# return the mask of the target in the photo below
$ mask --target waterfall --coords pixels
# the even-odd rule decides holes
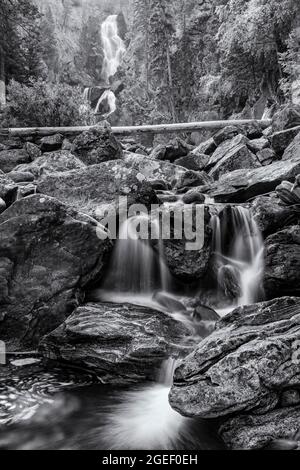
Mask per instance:
[[[264,244],[262,235],[256,223],[251,216],[250,212],[247,208],[241,207],[231,207],[226,209],[219,215],[213,215],[211,222],[213,233],[214,264],[217,275],[218,283],[228,295],[232,295],[240,306],[254,303],[258,301],[262,295],[262,291],[261,287],[264,269]]]
[[[137,295],[152,298],[154,290],[169,290],[171,285],[171,277],[164,260],[163,245],[162,239],[158,242],[158,253],[153,248],[151,241],[150,231],[159,240],[159,223],[155,220],[151,220],[147,215],[139,215],[128,219],[121,226],[118,239],[115,247],[109,272],[103,287],[107,291],[117,290],[120,293],[136,296]]]
[[[104,59],[102,73],[103,79],[107,82],[109,82],[109,78],[115,75],[118,69],[121,62],[123,56],[126,50],[123,40],[119,36],[118,32],[118,28],[117,15],[111,15],[102,23],[101,30],[101,35],[104,53]]]
[[[116,111],[116,97],[114,93],[110,90],[106,90],[102,95],[98,101],[95,111],[95,114],[99,113],[103,115],[105,117],[107,117]],[[101,107],[105,107],[103,108],[108,111],[105,112],[101,112]]]

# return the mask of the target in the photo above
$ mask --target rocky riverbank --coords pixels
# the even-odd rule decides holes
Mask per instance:
[[[299,330],[300,300],[300,122],[290,122],[287,117],[294,112],[289,107],[274,117],[274,127],[264,130],[255,125],[245,128],[231,126],[223,129],[196,148],[179,138],[150,150],[138,143],[117,141],[107,125],[86,132],[71,140],[58,135],[24,141],[20,139],[1,140],[0,154],[0,339],[6,342],[8,350],[38,348],[43,357],[92,371],[102,383],[120,385],[151,379],[164,359],[170,356],[180,357],[170,398],[172,407],[184,416],[220,420],[219,433],[229,448],[257,449],[283,439],[297,443],[300,425]],[[127,196],[129,204],[163,204],[170,210],[179,206],[183,212],[196,205],[204,206],[204,245],[192,253],[184,249],[187,238],[167,240],[164,247],[164,259],[177,289],[185,299],[175,305],[170,297],[159,297],[156,306],[138,306],[125,303],[117,305],[89,299],[90,294],[105,279],[114,247],[114,240],[99,238],[99,231],[107,230],[100,225],[102,211],[118,210],[118,203],[121,196]],[[263,235],[265,247],[261,302],[240,307],[218,321],[210,290],[219,283],[213,267],[214,249],[211,219],[216,215],[232,220],[234,206],[246,207]],[[218,287],[220,297],[229,304],[239,290],[238,277],[233,276],[233,270],[224,270],[225,276]],[[205,294],[197,292],[197,286],[206,287]],[[182,314],[188,319],[183,324]]]

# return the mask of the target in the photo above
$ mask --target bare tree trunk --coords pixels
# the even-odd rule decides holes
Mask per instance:
[[[0,110],[4,108],[6,105],[6,92],[5,73],[5,58],[4,53],[2,48],[0,48]]]

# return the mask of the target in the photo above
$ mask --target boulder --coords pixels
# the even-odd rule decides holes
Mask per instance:
[[[212,155],[208,163],[207,168],[211,168],[213,167],[220,161],[225,157],[226,157],[229,152],[234,152],[236,148],[240,148],[241,145],[244,146],[248,145],[249,139],[242,134],[238,135],[232,139],[224,141],[221,145],[220,144]]]
[[[18,187],[15,183],[9,176],[5,174],[0,170],[0,198],[4,200],[7,206],[8,205],[12,204],[16,199],[18,194]]]
[[[15,183],[26,182],[30,182],[34,181],[34,177],[32,173],[30,172],[15,170],[9,173],[8,174],[9,178],[11,178]]]
[[[120,144],[112,133],[110,128],[97,126],[78,135],[73,142],[72,153],[79,158],[87,165],[91,165],[98,164],[109,161],[121,159],[123,156],[122,148]]]
[[[209,160],[209,156],[204,154],[198,154],[190,153],[190,154],[175,161],[175,164],[181,166],[186,169],[196,171],[200,171],[204,170]]]
[[[207,173],[203,172],[196,172],[191,170],[187,170],[187,171],[181,174],[177,181],[176,185],[176,189],[179,190],[184,190],[184,192],[186,188],[195,187],[203,185],[209,184],[213,181],[212,180]]]
[[[129,153],[124,159],[113,162],[108,162],[97,165],[89,166],[83,169],[50,175],[40,180],[37,187],[38,192],[52,196],[94,217],[102,219],[104,211],[114,210],[119,201],[119,197],[128,196],[128,205],[135,204],[143,204],[147,206],[159,203],[151,184],[154,179],[162,180],[168,183],[184,174],[185,170],[169,163],[161,162]]]
[[[249,140],[248,145],[249,149],[253,152],[256,153],[270,147],[270,143],[268,139],[265,137],[260,137],[262,138],[251,140]]]
[[[109,304],[103,303],[95,304],[91,303],[78,308],[65,322],[41,341],[40,350],[44,357],[89,369],[96,373],[102,383],[106,383],[120,385],[153,379],[155,369],[159,368],[162,361],[172,355],[178,357],[180,350],[180,343],[192,333],[184,325],[184,324],[161,312],[140,306]]]
[[[0,216],[0,301],[1,309],[4,319],[0,324],[0,336],[4,341],[17,340],[24,344],[32,346],[44,335],[58,326],[76,307],[83,294],[83,289],[93,280],[101,275],[106,257],[111,248],[111,241],[101,241],[98,235],[100,228],[96,221],[76,212],[53,198],[41,195],[35,195],[17,201]]]
[[[272,125],[274,132],[277,132],[289,129],[300,125],[300,106],[296,106],[291,104],[289,104],[284,107],[280,109],[274,114],[273,119]]]
[[[29,173],[36,179],[59,172],[66,172],[72,170],[82,170],[87,167],[81,160],[76,157],[70,152],[65,150],[60,151],[45,153],[42,156],[30,163],[17,166],[15,169],[16,172]]]
[[[295,224],[300,216],[300,214],[292,208],[285,206],[274,192],[267,196],[259,196],[255,198],[251,205],[251,212],[258,226],[264,235],[267,236],[281,229],[290,224]]]
[[[300,126],[295,127],[290,129],[277,132],[270,136],[270,140],[272,147],[276,153],[277,155],[281,157],[287,148],[293,141],[300,131]]]
[[[267,166],[263,169],[259,168],[250,170],[236,170],[221,177],[219,181],[205,187],[198,189],[213,198],[215,198],[216,202],[221,202],[225,203],[230,202],[240,203],[245,202],[254,197],[274,191],[279,184],[284,180],[294,182],[295,177],[300,173],[300,155],[291,160],[275,162]]]
[[[218,146],[224,142],[224,141],[233,139],[235,137],[241,133],[239,132],[241,132],[239,128],[235,126],[226,126],[215,134],[213,137],[214,143],[215,141],[216,146]]]
[[[204,277],[207,272],[211,255],[211,242],[212,234],[209,226],[210,216],[206,208],[204,209],[203,216],[199,222],[200,226],[196,228],[195,223],[195,218],[193,213],[193,233],[197,233],[199,238],[203,235],[203,246],[192,250],[187,249],[186,243],[196,241],[194,240],[187,240],[184,233],[182,233],[182,239],[175,238],[171,235],[170,240],[164,240],[164,249],[165,261],[171,272],[176,278],[184,282],[194,282]],[[183,215],[188,209],[192,206],[184,206],[181,210]],[[171,205],[167,210],[173,211]],[[171,227],[173,225],[171,216]]]
[[[30,158],[31,161],[35,160],[35,159],[40,157],[42,155],[42,151],[41,150],[36,144],[29,142],[27,142],[24,146],[24,148],[28,154]]]
[[[300,406],[292,407],[275,410],[263,415],[250,414],[237,416],[229,419],[220,426],[219,433],[229,449],[234,450],[254,450],[266,448],[269,450],[296,450],[299,445],[299,441],[294,440],[294,435],[300,430]]]
[[[269,299],[279,294],[281,295],[295,295],[300,296],[300,278],[299,274],[300,270],[300,225],[296,225],[287,228],[268,237],[265,242],[265,277],[264,284],[266,293]]]
[[[168,161],[172,163],[176,160],[189,154],[194,148],[194,147],[188,144],[180,138],[176,138],[171,141],[167,145],[161,144],[155,147],[151,152],[150,157],[154,159],[164,161]]]
[[[224,157],[220,160],[218,162],[209,173],[214,179],[219,179],[223,175],[239,169],[251,169],[260,168],[261,164],[254,154],[250,151],[246,145],[242,144],[233,147],[232,149],[228,151]]]
[[[205,195],[196,190],[190,190],[184,195],[182,200],[184,204],[204,204],[205,202]]]
[[[171,406],[182,415],[190,417],[214,418],[252,411],[261,414],[274,410],[279,404],[282,391],[297,386],[300,380],[299,353],[300,332],[299,328],[300,314],[300,299],[288,297],[239,308],[223,318],[217,325],[217,330],[199,344],[195,351],[182,360],[175,372],[174,383],[170,395]]]
[[[286,148],[282,157],[282,160],[287,161],[285,160],[290,160],[299,155],[300,155],[300,131],[292,141],[288,147]]]
[[[4,172],[4,173],[8,173],[15,169],[17,165],[30,162],[30,158],[28,154],[25,150],[21,149],[16,149],[12,150],[6,150],[0,151],[0,170]]]
[[[276,154],[273,149],[267,148],[257,152],[256,156],[258,161],[260,162],[262,166],[266,166],[271,164],[272,163],[276,160],[278,160],[278,158]]]
[[[294,185],[290,182],[284,181],[276,188],[276,193],[278,197],[285,206],[293,206],[295,205],[299,207],[294,207],[294,209],[297,209],[299,216],[300,214],[300,186],[299,184],[300,176],[299,174]]]
[[[41,139],[40,148],[42,152],[52,152],[61,149],[64,139],[62,135],[61,134],[57,134],[55,135],[47,136]]]
[[[206,155],[210,155],[216,150],[217,146],[213,138],[211,138],[204,142],[203,142],[199,145],[191,152],[196,155],[201,155],[205,154]]]

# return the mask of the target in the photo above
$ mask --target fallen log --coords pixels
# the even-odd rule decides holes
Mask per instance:
[[[220,129],[229,125],[242,126],[256,124],[263,128],[267,128],[272,124],[272,120],[222,120],[220,121],[209,121],[185,123],[149,125],[133,126],[119,127],[112,127],[113,134],[120,136],[129,136],[135,134],[164,134],[178,132],[192,132],[207,129]],[[76,127],[47,127],[25,128],[5,128],[0,129],[0,136],[21,137],[29,137],[33,136],[40,137],[47,136],[59,133],[65,135],[75,135],[95,127],[96,126],[80,126]]]

